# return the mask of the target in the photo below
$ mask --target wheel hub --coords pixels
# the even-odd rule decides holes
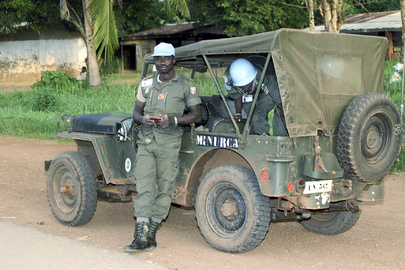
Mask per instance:
[[[226,218],[230,218],[238,214],[237,212],[237,208],[236,203],[227,201],[225,202],[224,202],[221,208],[221,212]]]
[[[60,192],[66,195],[67,196],[73,195],[74,193],[74,187],[70,185],[66,184],[65,184],[60,188]]]
[[[367,147],[370,149],[372,149],[376,147],[378,143],[379,139],[379,135],[378,131],[376,127],[372,127],[368,130],[366,139]]]

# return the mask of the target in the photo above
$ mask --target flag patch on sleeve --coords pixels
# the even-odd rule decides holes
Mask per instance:
[[[153,80],[151,77],[150,79],[144,80],[141,82],[141,86],[144,87],[152,85],[153,81]]]

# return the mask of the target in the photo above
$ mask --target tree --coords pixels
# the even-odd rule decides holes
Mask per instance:
[[[177,9],[172,7],[168,10],[167,3],[159,0],[139,0],[135,1],[123,1],[122,7],[114,10],[116,21],[118,35],[123,36],[128,35],[152,28],[158,28],[167,23],[176,23],[180,20],[184,20],[186,17]]]
[[[95,86],[101,85],[101,81],[99,71],[98,59],[104,54],[106,60],[111,59],[114,51],[118,48],[118,40],[115,25],[114,15],[112,9],[114,2],[113,0],[82,0],[82,13],[80,13],[71,5],[65,0],[60,0],[60,6],[61,18],[73,23],[82,35],[87,47],[87,61],[89,81],[90,85]],[[97,49],[98,51],[98,55],[96,55]]]
[[[342,25],[349,14],[379,12],[395,10],[399,10],[399,4],[398,0],[333,0],[321,0],[321,15],[323,16],[325,24],[325,31],[330,32],[339,32]]]
[[[314,15],[314,0],[308,0],[304,1],[306,2],[307,9],[309,16],[309,25],[310,31],[313,31],[315,26]]]
[[[44,24],[48,25],[67,26],[61,24],[59,16],[55,15],[55,10],[58,10],[58,3],[52,0],[0,0],[0,33],[5,34],[14,34],[22,28],[28,28],[38,32],[43,28]]]
[[[400,8],[401,1],[395,0],[354,0],[349,2],[351,2],[351,8],[348,10],[349,14],[366,13],[380,12],[389,11],[399,10]]]
[[[88,56],[87,62],[89,75],[89,83],[93,86],[99,86],[101,83],[99,72],[98,60],[104,55],[104,59],[108,61],[113,58],[114,51],[119,47],[117,35],[116,24],[113,9],[115,2],[114,0],[81,0],[83,9],[82,18],[80,15],[67,0],[60,0],[60,9],[62,18],[71,22],[75,25],[82,34],[86,44]],[[186,15],[189,14],[186,2],[186,0],[166,0],[169,7],[173,7]],[[117,0],[117,3],[121,4],[123,0]]]
[[[207,22],[213,22],[225,28],[225,33],[229,36],[241,34],[252,34],[275,30],[281,28],[302,28],[308,25],[305,10],[301,0],[289,0],[285,1],[275,0],[224,0],[220,1],[200,0],[191,0],[189,3],[191,16],[194,21]]]
[[[166,21],[164,6],[163,2],[156,0],[139,0],[135,1],[123,1],[121,8],[115,10],[116,18],[117,31],[119,36],[123,36],[128,35],[142,31],[148,29],[160,27],[162,23],[162,21]]]
[[[322,10],[325,23],[325,31],[327,32],[338,33],[340,30],[341,25],[344,23],[344,15],[343,11],[344,5],[346,0],[322,0]]]
[[[404,33],[405,25],[405,0],[401,0],[401,13],[402,29],[402,44],[405,44],[405,31]]]

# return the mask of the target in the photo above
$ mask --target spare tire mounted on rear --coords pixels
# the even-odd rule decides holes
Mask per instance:
[[[339,163],[349,177],[353,177],[355,180],[366,183],[372,183],[384,177],[390,170],[400,150],[400,143],[401,123],[400,114],[397,107],[393,101],[385,95],[376,93],[366,93],[354,98],[346,109],[341,120],[338,133],[336,153]]]

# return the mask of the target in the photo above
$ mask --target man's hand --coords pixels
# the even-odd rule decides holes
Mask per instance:
[[[161,118],[160,121],[157,122],[157,124],[163,128],[168,128],[170,125],[169,118],[167,114],[163,114],[165,115],[160,115]]]
[[[156,124],[156,117],[149,115],[144,115],[142,118],[142,124],[147,127],[150,127]]]

